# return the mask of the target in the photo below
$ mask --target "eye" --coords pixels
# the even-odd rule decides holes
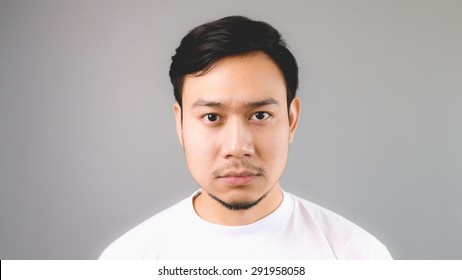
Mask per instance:
[[[216,122],[220,120],[220,116],[218,114],[210,113],[205,115],[201,118],[203,119],[207,122],[212,123]]]
[[[251,119],[256,120],[264,120],[272,116],[269,113],[265,112],[257,112],[252,115]]]

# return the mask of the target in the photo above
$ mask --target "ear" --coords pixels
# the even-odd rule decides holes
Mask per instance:
[[[181,146],[184,147],[183,141],[182,122],[182,110],[179,104],[175,102],[174,106],[174,110],[176,123],[176,127],[177,133]]]
[[[289,108],[289,143],[293,141],[294,135],[298,124],[300,113],[301,102],[299,98],[295,97],[292,101]]]

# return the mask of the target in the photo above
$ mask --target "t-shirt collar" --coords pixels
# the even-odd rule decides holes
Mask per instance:
[[[193,204],[194,198],[201,194],[203,190],[199,189],[190,197],[190,211],[193,215],[194,223],[198,225],[198,226],[207,227],[211,230],[217,233],[227,235],[232,235],[236,236],[254,234],[262,235],[271,234],[286,224],[292,214],[294,206],[294,201],[291,195],[283,190],[283,199],[280,205],[272,213],[253,223],[241,226],[230,226],[215,224],[202,219],[195,211]]]

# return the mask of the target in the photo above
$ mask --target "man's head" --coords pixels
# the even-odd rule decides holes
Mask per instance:
[[[252,21],[241,17],[230,17],[205,24],[194,29],[183,39],[173,59],[170,72],[177,102],[174,106],[179,139],[184,149],[187,165],[193,177],[208,195],[206,199],[217,202],[231,210],[245,210],[257,205],[271,202],[275,196],[271,191],[279,186],[279,179],[287,163],[288,146],[293,137],[298,122],[300,102],[295,96],[298,82],[298,71],[294,57],[287,49],[278,32],[266,23]]]
[[[180,107],[182,106],[183,85],[185,76],[193,74],[198,75],[204,74],[219,60],[226,57],[244,55],[253,52],[259,51],[264,53],[276,63],[283,75],[285,81],[287,93],[287,104],[289,105],[295,96],[298,88],[298,67],[294,57],[287,47],[280,33],[267,23],[259,21],[254,21],[244,17],[238,16],[230,16],[198,26],[189,32],[182,40],[180,45],[176,50],[176,54],[172,57],[172,61],[170,69],[170,79],[174,89],[175,98]]]

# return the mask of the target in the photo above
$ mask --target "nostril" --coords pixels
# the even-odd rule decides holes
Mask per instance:
[[[224,148],[224,156],[228,158],[233,157],[237,158],[250,157],[254,154],[252,146],[248,144],[241,144],[239,145],[232,145]]]
[[[253,150],[252,135],[242,118],[236,118],[229,119],[224,128],[223,140],[222,144],[223,154],[226,158],[233,157],[238,158],[249,157],[253,155]]]

